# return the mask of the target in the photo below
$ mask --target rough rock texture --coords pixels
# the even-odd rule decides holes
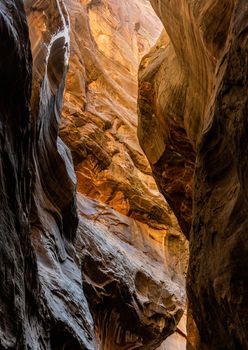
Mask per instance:
[[[189,226],[184,226],[185,220],[190,225],[190,194],[187,190],[190,182],[190,172],[185,179],[181,174],[186,174],[186,168],[193,170],[194,150],[196,154],[193,199],[193,223],[190,235],[190,259],[188,279],[188,294],[194,318],[199,329],[200,339],[199,349],[248,349],[247,253],[248,249],[246,236],[247,224],[247,179],[246,174],[247,162],[245,157],[247,130],[247,80],[248,74],[247,51],[247,24],[248,7],[246,2],[242,1],[160,1],[151,2],[163,22],[167,34],[144,60],[141,66],[139,103],[140,107],[140,126],[139,135],[141,144],[151,163],[157,182],[166,198],[170,196],[170,202],[186,235],[189,236]],[[172,157],[171,165],[167,158],[171,153],[171,148],[178,149],[179,171],[175,173],[181,186],[181,202],[188,206],[186,210],[189,214],[180,216],[178,212],[178,191],[171,188],[173,184],[170,173],[175,166],[176,158]],[[179,131],[178,137],[170,137],[171,125]],[[146,88],[151,90],[153,94],[147,94]],[[151,139],[151,135],[156,135],[156,139]],[[151,144],[157,145],[152,149]]]
[[[146,1],[140,0],[126,2],[122,5],[115,1],[105,1],[91,2],[86,6],[75,0],[66,2],[71,20],[71,47],[70,68],[66,84],[64,111],[64,116],[60,130],[60,134],[72,151],[78,180],[78,191],[93,199],[106,203],[121,213],[138,219],[142,221],[152,221],[156,224],[167,224],[171,221],[168,216],[168,207],[157,190],[149,165],[138,143],[136,132],[137,128],[136,104],[137,90],[137,73],[140,56],[154,43],[159,34],[160,24]]]
[[[95,323],[96,333],[100,349],[127,349],[136,347],[144,349],[155,349],[176,327],[185,306],[184,275],[187,262],[187,245],[180,233],[177,222],[168,205],[158,191],[148,163],[138,143],[137,136],[137,75],[139,60],[155,41],[160,32],[161,24],[152,11],[148,1],[140,0],[121,2],[110,0],[79,2],[81,1],[66,1],[71,23],[71,46],[70,67],[66,83],[65,100],[60,134],[72,152],[78,180],[79,208],[84,201],[84,209],[80,211],[80,222],[77,249],[82,261],[85,291]],[[180,254],[183,260],[179,264]]]
[[[38,324],[39,312],[36,306],[36,294],[39,288],[37,278],[37,269],[29,235],[30,231],[29,218],[30,214],[31,186],[31,142],[29,105],[31,90],[31,58],[27,26],[24,13],[23,6],[12,1],[0,2],[0,34],[6,40],[1,40],[0,79],[0,112],[1,124],[0,128],[1,142],[0,146],[1,152],[0,162],[1,166],[1,222],[0,237],[1,241],[0,250],[0,276],[1,280],[0,297],[0,349],[21,349],[26,343],[26,335],[30,330],[28,320],[31,315],[33,324]],[[22,138],[23,144],[18,143]]]
[[[78,222],[75,203],[75,177],[69,152],[57,135],[60,116],[65,76],[68,62],[68,37],[66,33],[68,23],[67,16],[62,2],[53,1],[45,2],[25,2],[27,11],[30,15],[30,22],[35,19],[42,19],[35,25],[42,24],[44,37],[32,40],[34,57],[33,66],[33,85],[31,98],[32,63],[27,24],[22,2],[9,0],[0,3],[0,27],[1,35],[4,39],[1,43],[0,75],[1,81],[0,107],[1,125],[1,226],[0,276],[2,282],[0,296],[0,349],[94,349],[92,319],[82,290],[81,273],[73,246]]]
[[[0,296],[0,349],[64,350],[99,349],[154,349],[175,330],[185,308],[185,272],[187,264],[187,244],[179,229],[176,218],[158,192],[147,161],[138,144],[136,134],[136,76],[139,59],[155,40],[160,28],[146,1],[129,1],[123,7],[114,2],[96,1],[28,0],[24,1],[29,28],[30,46],[26,18],[21,1],[0,1],[0,29],[2,36],[0,66],[1,193],[2,197],[1,222],[0,274],[2,281]],[[64,120],[61,133],[73,151],[79,182],[79,197],[80,223],[77,242],[78,256],[74,247],[78,222],[76,207],[76,179],[69,150],[58,136],[64,88],[69,60],[71,64],[65,96]],[[81,269],[83,273],[84,287],[92,317],[83,291]],[[71,28],[68,14],[67,9],[71,17]]]
[[[157,231],[145,224],[123,215],[114,210],[107,205],[78,194],[78,204],[80,217],[79,230],[79,238],[77,242],[77,249],[82,262],[82,267],[84,282],[84,290],[90,306],[95,323],[96,334],[100,349],[110,350],[127,349],[156,349],[165,338],[175,331],[185,308],[184,274],[187,262],[187,254],[186,243],[179,232],[171,229],[166,232],[161,230],[159,236]]]
[[[187,332],[187,314],[185,313],[181,319],[177,327],[175,332],[162,343],[162,345],[156,350],[185,350],[187,346],[187,348],[187,350],[190,350],[188,346],[187,345],[188,339],[189,338],[191,334]]]

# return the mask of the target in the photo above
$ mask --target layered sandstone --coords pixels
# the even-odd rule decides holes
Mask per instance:
[[[37,147],[33,150],[35,179],[34,188],[32,227],[32,241],[36,252],[38,268],[42,291],[46,297],[46,302],[50,313],[54,319],[52,332],[54,337],[51,345],[58,350],[62,347],[78,349],[85,348],[90,349],[94,348],[92,320],[82,288],[82,282],[80,266],[76,256],[74,245],[78,221],[76,210],[76,177],[74,171],[70,152],[58,136],[58,127],[61,115],[64,88],[70,54],[69,21],[67,9],[62,1],[27,1],[25,5],[28,18],[33,60],[33,81],[31,107],[34,122],[33,126],[37,131],[34,137]]]
[[[161,190],[170,203],[186,235],[190,237],[190,260],[188,282],[188,294],[194,317],[200,332],[200,349],[246,349],[248,345],[247,340],[247,263],[246,222],[247,210],[246,189],[247,185],[246,172],[247,163],[243,154],[245,150],[247,103],[247,20],[248,8],[244,1],[156,1],[150,0],[163,23],[166,31],[152,50],[143,60],[141,65],[139,101],[140,113],[139,138],[142,146],[152,166],[154,175]],[[193,180],[193,211],[191,207],[191,184]],[[189,235],[191,211],[193,212],[191,232]]]
[[[96,335],[99,345],[99,349],[107,350],[116,349],[156,349],[162,342],[166,338],[175,331],[185,309],[184,275],[187,261],[187,246],[179,231],[171,229],[167,231],[161,230],[159,235],[157,230],[151,228],[147,225],[117,212],[105,204],[78,194],[78,205],[80,217],[79,230],[79,236],[77,242],[77,248],[82,264],[84,284],[84,289],[94,319]]]
[[[156,224],[169,224],[168,207],[157,190],[147,161],[138,143],[136,134],[137,124],[136,110],[137,84],[137,71],[140,58],[151,45],[159,34],[160,25],[147,1],[130,1],[122,5],[114,1],[106,1],[90,2],[85,6],[76,0],[66,2],[71,19],[71,46],[70,69],[67,77],[64,107],[64,116],[60,130],[60,134],[72,151],[78,180],[78,191],[93,199],[106,203],[121,213],[145,221]]]
[[[1,227],[0,273],[2,284],[0,292],[0,349],[122,349],[132,348],[149,349],[157,347],[172,332],[184,339],[185,331],[177,325],[185,307],[184,275],[187,258],[186,243],[166,202],[159,196],[148,165],[135,137],[135,70],[139,58],[157,36],[155,17],[150,17],[146,1],[126,2],[126,8],[109,1],[25,1],[32,47],[33,64],[26,20],[22,2],[8,0],[0,2],[0,30],[3,38],[1,42],[0,77]],[[139,136],[161,190],[173,209],[185,234],[190,237],[190,262],[188,282],[189,302],[200,333],[200,349],[247,349],[247,244],[245,240],[247,211],[246,160],[242,150],[246,151],[247,79],[247,28],[248,8],[244,1],[174,1],[151,1],[166,29],[153,50],[143,60],[140,73],[140,123]],[[63,92],[69,59],[71,63],[65,96],[64,118],[61,133],[72,150],[79,181],[79,195],[78,200],[80,219],[77,242],[78,257],[74,247],[77,225],[75,190],[76,180],[69,151],[58,136]],[[193,167],[193,223],[190,235]],[[82,268],[85,290],[90,305],[91,315],[82,289]],[[171,346],[168,339],[160,348]],[[127,16],[130,12],[134,16],[129,23]],[[71,29],[66,5],[70,11]],[[152,18],[148,25],[141,21]],[[98,344],[94,343],[94,330]],[[105,21],[99,21],[103,13]]]
[[[161,30],[158,21],[145,0],[127,2],[124,7],[113,1],[25,0],[26,14],[18,1],[10,0],[0,4],[0,30],[5,40],[1,44],[0,75],[1,81],[0,116],[2,121],[1,170],[2,217],[0,267],[3,287],[0,293],[0,349],[49,349],[53,350],[106,349],[154,349],[175,331],[185,309],[185,274],[187,263],[187,244],[169,207],[157,190],[149,165],[137,142],[136,98],[137,92],[136,77],[139,59],[155,40]],[[64,114],[61,133],[72,151],[78,179],[78,203],[80,222],[77,234],[78,218],[76,208],[76,180],[70,152],[58,135],[65,83],[69,62],[70,69],[66,83]],[[28,16],[29,38],[26,20]]]
[[[137,74],[139,61],[159,36],[161,25],[147,1],[141,0],[121,2],[106,0],[80,2],[75,0],[66,2],[71,21],[71,46],[70,67],[67,78],[62,123],[60,129],[60,134],[72,151],[78,181],[80,220],[77,247],[78,253],[81,258],[85,290],[95,323],[96,336],[101,349],[129,349],[137,346],[141,349],[154,349],[170,334],[176,330],[176,326],[185,308],[185,291],[184,281],[187,262],[187,244],[181,234],[176,220],[169,207],[158,191],[148,163],[138,143],[137,136]]]
[[[184,76],[184,72],[179,68],[179,64],[173,48],[168,36],[164,30],[153,49],[143,59],[140,66],[139,75],[139,122],[138,133],[141,144],[150,162],[154,176],[159,186],[160,190],[167,200],[177,217],[180,225],[184,233],[188,238],[191,224],[192,192],[192,177],[194,169],[195,153],[185,131],[184,124],[184,106],[181,102],[185,97],[187,89],[187,82]]]
[[[22,2],[10,0],[0,3],[0,16],[1,46],[0,72],[1,82],[0,106],[1,126],[1,243],[0,263],[1,279],[0,306],[0,349],[94,349],[93,322],[82,289],[82,278],[73,243],[75,238],[78,220],[76,209],[75,184],[76,180],[69,151],[58,137],[58,125],[60,117],[64,84],[67,69],[69,48],[68,25],[68,17],[62,2],[52,1],[24,2],[29,16],[33,55],[33,65],[26,18]],[[32,21],[42,28],[41,35],[35,35],[36,27],[32,27]],[[31,97],[32,75],[33,80]]]

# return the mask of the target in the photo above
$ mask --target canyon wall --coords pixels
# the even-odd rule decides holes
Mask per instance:
[[[160,32],[161,26],[145,0],[126,1],[124,5],[115,1],[24,0],[26,15],[21,1],[0,1],[0,30],[1,34],[0,83],[1,220],[0,275],[2,282],[0,293],[0,349],[111,349],[174,349],[186,346],[185,316],[179,324],[185,309],[185,272],[187,264],[187,244],[178,225],[190,241],[190,260],[188,276],[189,307],[199,330],[199,349],[247,349],[247,249],[246,231],[247,225],[246,133],[248,57],[247,30],[248,7],[245,1],[178,1],[150,0],[165,28],[155,45],[142,61],[139,76],[139,140],[152,168],[138,145],[136,134],[136,104],[137,90],[136,77],[139,60],[154,43]],[[187,335],[189,348],[194,347],[194,334]],[[70,151],[59,137],[58,132],[72,152],[75,175]],[[152,173],[165,199],[159,194]],[[173,331],[175,342],[172,337],[163,342]],[[62,109],[62,125],[58,131]],[[76,199],[76,179],[79,192]]]
[[[161,191],[172,207],[186,236],[190,238],[190,258],[188,276],[188,294],[190,306],[200,334],[199,349],[244,349],[248,348],[247,333],[247,255],[248,247],[246,237],[247,219],[247,179],[246,174],[247,162],[245,158],[247,130],[247,79],[248,75],[247,54],[247,21],[248,7],[245,1],[150,1],[163,23],[166,31],[161,36],[156,45],[142,61],[139,76],[139,139],[152,167],[153,173]]]
[[[1,226],[0,235],[1,239],[0,252],[0,274],[1,280],[0,301],[1,305],[0,314],[0,349],[20,348],[25,341],[25,333],[29,331],[29,325],[23,322],[31,313],[33,322],[39,324],[38,317],[38,310],[32,310],[32,306],[37,304],[36,295],[38,291],[37,269],[29,235],[30,231],[29,219],[31,194],[31,158],[30,154],[31,148],[31,140],[29,103],[31,91],[31,58],[27,26],[24,13],[23,6],[18,6],[12,1],[0,4],[0,33],[6,39],[1,41],[1,54],[0,74],[1,80],[0,87],[1,149]],[[23,139],[23,144],[19,145],[19,139]],[[29,277],[27,282],[25,285],[25,277]],[[16,86],[16,79],[20,81]],[[17,122],[20,127],[16,128]],[[15,72],[12,66],[16,67]]]
[[[2,36],[0,66],[1,88],[0,106],[1,128],[1,191],[2,197],[0,270],[3,286],[0,293],[0,349],[66,349],[155,349],[174,331],[181,332],[177,325],[185,310],[185,274],[188,260],[187,243],[180,230],[176,218],[159,192],[151,175],[151,169],[138,143],[136,133],[137,123],[136,108],[137,86],[136,78],[139,60],[155,41],[162,27],[146,0],[128,1],[125,6],[112,1],[90,1],[24,0],[24,6],[17,0],[0,1],[0,28]],[[60,134],[69,147],[65,146],[58,134],[62,108],[63,116]],[[76,170],[75,175],[69,148],[71,149]],[[76,180],[79,192],[76,200]]]
[[[168,205],[158,191],[148,163],[139,145],[137,137],[137,76],[139,61],[156,40],[162,27],[160,22],[147,1],[139,0],[122,3],[115,1],[82,1],[65,1],[70,16],[71,30],[71,47],[70,66],[67,78],[64,99],[63,117],[60,129],[60,135],[72,151],[78,182],[78,205],[80,218],[77,243],[77,250],[81,260],[85,291],[94,320],[97,339],[101,349],[155,349],[170,334],[175,330],[185,308],[185,274],[187,263],[187,244],[181,233],[175,217]]]
[[[22,2],[9,0],[0,3],[0,31],[3,38],[1,42],[1,62],[0,66],[1,86],[0,108],[1,126],[1,241],[0,268],[1,274],[0,349],[88,349],[94,349],[93,322],[82,289],[82,278],[73,243],[75,238],[78,220],[76,208],[75,184],[76,180],[69,151],[58,137],[58,126],[62,104],[62,96],[67,67],[69,45],[65,30],[68,23],[66,12],[62,5],[56,1],[50,1],[49,5],[41,2],[25,2],[27,12],[34,10],[33,15],[42,18],[40,24],[48,29],[44,34],[42,45],[36,45],[33,41],[33,67],[26,17]]]

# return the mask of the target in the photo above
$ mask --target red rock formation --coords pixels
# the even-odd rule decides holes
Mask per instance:
[[[33,56],[33,69],[26,21],[22,2],[8,0],[0,2],[0,31],[2,35],[0,65],[1,205],[1,226],[0,275],[3,283],[0,292],[0,349],[94,349],[93,321],[82,289],[81,271],[74,247],[77,225],[75,190],[76,180],[69,151],[57,135],[62,105],[62,98],[69,58],[69,34],[72,39],[71,71],[68,76],[63,123],[61,133],[72,149],[79,180],[79,198],[80,222],[77,246],[82,262],[83,280],[93,317],[98,344],[102,349],[155,348],[175,329],[185,306],[184,283],[185,258],[182,262],[179,255],[186,255],[185,242],[166,203],[156,192],[150,169],[137,143],[135,135],[135,69],[139,57],[153,40],[143,40],[152,27],[141,20],[149,12],[145,0],[126,2],[126,7],[105,1],[25,1],[29,22]],[[245,1],[154,1],[153,5],[165,25],[168,36],[163,35],[154,49],[143,61],[140,74],[140,140],[151,164],[157,182],[176,214],[185,234],[189,236],[191,217],[191,179],[195,163],[193,199],[193,223],[190,235],[190,262],[188,282],[189,301],[200,335],[200,349],[247,349],[247,242],[246,238],[247,198],[246,161],[245,157],[247,130],[247,23],[248,9]],[[70,10],[72,29],[70,33],[66,4]],[[125,18],[126,9],[134,16],[129,23]],[[160,346],[169,347],[168,341]],[[104,21],[99,21],[104,12]],[[31,95],[32,69],[33,86]]]
[[[193,198],[193,222],[190,238],[190,260],[188,282],[188,293],[195,320],[199,329],[201,340],[200,349],[244,349],[248,348],[247,337],[247,278],[246,207],[246,169],[247,163],[243,154],[245,150],[247,103],[247,4],[243,1],[191,1],[150,1],[162,20],[169,38],[156,48],[143,60],[140,77],[140,141],[151,163],[157,181],[163,193],[171,198],[172,206],[180,221],[181,217],[178,211],[178,191],[173,189],[174,180],[169,173],[175,166],[176,157],[168,162],[171,148],[178,149],[180,161],[176,166],[182,169],[175,174],[181,186],[181,202],[189,206],[185,212],[190,213],[190,200],[187,204],[189,177],[184,178],[185,170],[189,163],[193,170],[193,153],[189,148],[191,144],[196,152]],[[150,135],[159,130],[155,150],[151,149]],[[147,83],[154,93],[151,101],[145,91]],[[172,129],[179,130],[178,137],[169,137]],[[152,104],[153,115],[149,114],[148,104]],[[189,229],[184,227],[185,234],[189,235]],[[183,151],[188,146],[188,154]],[[181,219],[189,218],[188,214]]]

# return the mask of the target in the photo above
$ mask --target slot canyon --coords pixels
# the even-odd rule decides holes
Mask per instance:
[[[1,173],[0,188],[1,200],[0,213],[0,350],[248,350],[248,238],[248,163],[245,159],[248,130],[248,2],[242,0],[0,0],[0,169]]]

